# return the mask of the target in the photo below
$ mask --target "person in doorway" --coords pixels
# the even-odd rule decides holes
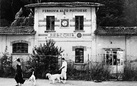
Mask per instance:
[[[17,85],[15,86],[20,86],[26,81],[23,79],[23,75],[22,72],[20,59],[19,58],[16,60],[17,62],[16,68],[17,67],[15,76],[15,80],[17,83]]]
[[[61,70],[61,78],[63,79],[63,83],[66,83],[67,76],[66,71],[67,73],[67,63],[65,59],[66,58],[62,58],[62,65],[59,70]]]

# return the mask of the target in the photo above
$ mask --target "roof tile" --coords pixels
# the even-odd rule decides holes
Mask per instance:
[[[9,27],[0,27],[0,35],[34,35],[36,32],[32,26],[13,26]]]
[[[87,7],[96,6],[103,6],[103,4],[91,2],[44,2],[42,3],[37,3],[25,5],[25,7],[83,7],[83,6]]]
[[[111,36],[116,35],[137,35],[137,27],[99,27],[101,28],[97,28],[97,30],[95,32],[96,35],[107,35]]]

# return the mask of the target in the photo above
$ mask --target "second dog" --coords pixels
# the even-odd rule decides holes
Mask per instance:
[[[46,77],[48,77],[49,80],[53,82],[51,83],[55,83],[55,80],[59,80],[57,81],[60,82],[61,74],[52,74],[48,73],[47,72]]]
[[[31,81],[33,86],[37,85],[36,84],[36,79],[34,73],[34,72],[33,70],[31,77],[30,76],[29,81]]]

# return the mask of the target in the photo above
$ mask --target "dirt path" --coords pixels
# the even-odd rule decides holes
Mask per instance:
[[[61,83],[49,84],[51,83],[47,80],[43,79],[37,79],[37,81],[36,86],[137,86],[137,82],[135,81],[131,82],[119,81],[106,81],[97,83],[92,81],[80,81],[72,80],[68,80],[66,84]],[[15,80],[12,78],[0,78],[0,86],[15,86],[16,84]],[[31,83],[32,82],[30,82],[26,80],[26,82],[21,86],[32,86]]]

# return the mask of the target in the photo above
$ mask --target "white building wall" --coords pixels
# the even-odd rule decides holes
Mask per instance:
[[[123,50],[124,52],[124,56],[125,57],[121,58],[121,60],[123,59],[125,64],[126,64],[131,67],[136,69],[137,67],[137,36],[126,36],[128,37],[122,36],[96,36],[96,45],[97,51],[96,49],[97,54],[96,61],[99,62],[104,60],[104,58],[103,54],[105,54],[104,50],[102,49],[105,48],[119,48]],[[120,64],[122,65],[118,65],[118,68],[120,69],[116,70],[116,65],[109,66],[111,67],[111,71],[113,72],[118,71],[116,72],[123,70],[124,66],[124,64]]]
[[[73,8],[65,7],[54,7],[50,8],[50,7],[48,8],[35,8],[35,23],[34,27],[37,32],[36,38],[37,40],[37,44],[45,43],[47,39],[54,39],[56,41],[56,45],[60,47],[63,47],[61,48],[65,50],[64,51],[62,55],[64,55],[65,58],[74,61],[75,59],[75,52],[71,50],[73,46],[84,46],[86,47],[86,51],[84,53],[84,61],[86,62],[88,59],[89,57],[91,60],[91,53],[94,52],[94,45],[92,45],[92,42],[94,38],[94,32],[91,31],[94,31],[96,28],[96,18],[95,9],[93,6],[92,8],[88,7],[77,7]],[[45,32],[46,30],[46,16],[55,16],[55,32]],[[75,16],[84,16],[84,31],[79,32],[75,31]],[[61,19],[69,19],[69,26],[67,27],[61,27]],[[82,34],[82,37],[80,38],[77,37],[77,34],[80,33]],[[81,12],[75,11],[72,10],[82,10]],[[65,12],[62,11],[66,10],[65,11]],[[87,56],[89,55],[90,57]],[[57,36],[58,35],[60,36]]]
[[[0,36],[0,41],[1,39],[0,45],[0,49],[1,47],[0,52],[0,57],[4,55],[3,54],[5,51],[5,49],[7,53],[8,52],[11,56],[12,54],[13,60],[13,61],[17,58],[21,58],[25,61],[26,61],[30,58],[28,58],[29,54],[33,53],[32,52],[32,50],[35,44],[34,40],[34,36],[23,36],[25,35],[20,36],[16,36],[12,35],[13,36],[9,35],[11,36]],[[12,46],[12,42],[16,42],[14,41],[18,42],[21,41],[26,41],[28,44],[28,54],[13,54]]]
[[[84,17],[85,23],[84,21],[85,28],[84,26],[85,33],[91,33],[91,25],[92,27],[91,20],[92,22],[91,17],[93,17],[91,13],[92,9],[91,11],[90,8],[80,8],[82,7],[78,8],[65,8],[53,7],[51,8],[36,8],[36,10],[37,10],[35,15],[37,15],[37,17],[35,17],[35,25],[36,23],[35,28],[35,30],[38,31],[38,34],[44,34],[44,33],[46,29],[46,16],[55,16],[55,29],[56,33],[66,32],[67,33],[73,33],[75,30],[75,15],[83,15]],[[69,19],[69,27],[61,27],[61,19]],[[83,9],[83,11],[81,12],[72,12],[69,10],[74,10],[77,9]],[[58,10],[58,12],[44,12],[48,10],[52,10],[50,11],[54,10]],[[65,16],[63,11],[62,13],[62,9],[63,10],[67,10],[69,11],[65,12]],[[36,26],[37,25],[39,26]]]
[[[123,36],[97,36],[96,39],[96,50],[97,54],[95,55],[102,55],[106,53],[104,51],[103,48],[120,48],[125,51],[125,37]],[[103,56],[100,56],[95,59],[98,61],[102,61],[104,59]]]
[[[91,56],[92,54],[91,58],[93,62],[96,62],[97,57],[96,56],[97,52],[96,49],[97,51],[96,44],[96,37],[94,33],[94,32],[97,28],[96,20],[97,22],[96,15],[96,9],[92,9],[92,15],[91,13],[92,17],[92,23],[91,21],[92,25],[92,32],[91,30],[92,34],[92,45]]]
[[[127,38],[126,43],[127,41],[126,46],[127,50],[126,48],[127,52],[128,57],[127,60],[133,60],[137,59],[137,36],[133,36],[129,37],[125,37]]]
[[[97,36],[96,42],[97,54],[103,54],[104,52],[103,53],[103,48],[122,48],[120,49],[124,50],[125,54],[125,59],[128,60],[133,60],[137,59],[137,36],[130,36],[132,37],[128,36],[129,37],[121,36]],[[99,57],[98,60],[101,60]]]
[[[13,60],[17,58],[23,58],[24,60],[28,60],[29,54],[31,54],[34,47],[35,46],[39,46],[39,45],[44,43],[49,39],[53,39],[56,41],[56,45],[62,48],[64,51],[62,54],[62,56],[66,58],[68,60],[75,61],[75,51],[73,51],[73,47],[76,46],[85,46],[86,48],[84,52],[84,62],[86,62],[89,60],[94,62],[103,60],[102,56],[98,56],[104,54],[103,48],[121,48],[125,53],[125,59],[130,60],[136,60],[137,58],[137,36],[133,36],[129,37],[129,36],[125,38],[125,36],[98,36],[94,34],[94,32],[96,29],[97,28],[96,23],[96,12],[95,7],[89,8],[91,7],[77,7],[73,8],[65,7],[55,7],[49,8],[51,7],[47,8],[35,8],[34,23],[34,28],[36,32],[36,34],[32,36],[28,36],[24,35],[20,36],[15,35],[7,36],[4,35],[3,37],[1,34],[0,38],[1,42],[0,43],[0,56],[2,56],[5,51],[7,45],[7,53],[8,51],[11,55],[12,53],[12,42],[14,41],[18,41],[22,40],[27,41],[29,45],[28,48],[28,53],[27,55],[19,54],[13,54]],[[55,16],[55,32],[45,32],[46,30],[46,16]],[[80,15],[84,16],[84,31],[75,31],[75,17],[76,15]],[[69,19],[69,26],[67,27],[61,27],[61,19]],[[81,33],[82,35],[79,39],[78,37],[78,33]],[[73,10],[82,10],[81,12],[75,11]],[[65,12],[62,11],[66,10],[65,11]]]

